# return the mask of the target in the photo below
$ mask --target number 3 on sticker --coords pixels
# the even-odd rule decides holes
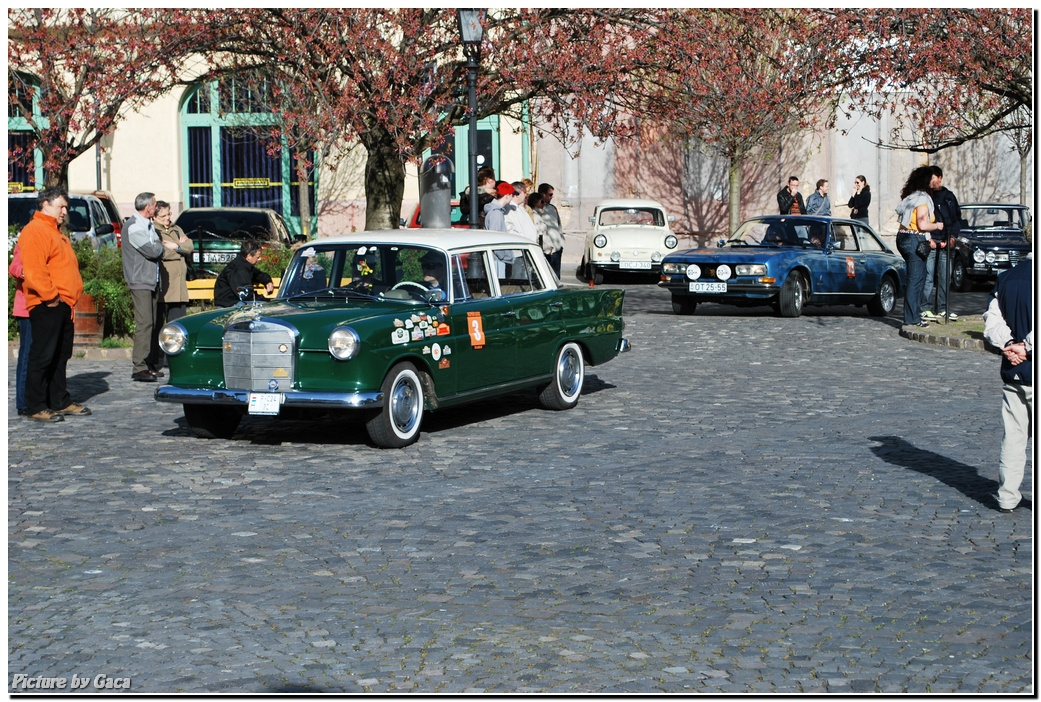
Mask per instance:
[[[474,348],[483,348],[485,341],[483,330],[482,320],[480,312],[468,312],[467,317],[468,327],[471,344]]]

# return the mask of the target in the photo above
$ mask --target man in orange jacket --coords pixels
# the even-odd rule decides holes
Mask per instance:
[[[65,416],[82,416],[91,414],[90,409],[73,403],[67,390],[66,365],[72,355],[74,336],[74,309],[84,289],[76,256],[69,239],[58,230],[68,215],[68,200],[64,188],[49,188],[39,192],[38,210],[19,235],[19,247],[23,264],[23,288],[32,328],[32,335],[26,379],[25,397],[28,419],[48,423],[62,421]]]

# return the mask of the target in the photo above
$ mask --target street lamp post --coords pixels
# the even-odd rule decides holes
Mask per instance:
[[[487,10],[471,9],[458,9],[459,30],[466,60],[468,95],[469,121],[468,140],[469,162],[470,229],[479,228],[478,206],[476,174],[477,173],[476,90],[477,70],[480,58],[481,43],[483,38],[483,21]]]

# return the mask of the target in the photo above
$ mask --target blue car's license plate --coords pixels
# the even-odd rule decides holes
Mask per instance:
[[[689,292],[696,293],[723,293],[727,292],[727,283],[723,282],[691,282],[689,285]]]

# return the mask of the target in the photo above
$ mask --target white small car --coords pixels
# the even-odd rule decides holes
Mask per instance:
[[[652,273],[659,272],[662,258],[677,247],[678,242],[669,225],[676,217],[667,216],[664,206],[655,201],[646,199],[613,199],[600,202],[589,220],[594,226],[586,236],[584,254],[580,269],[586,278],[596,284],[602,283],[604,272],[623,272]]]

